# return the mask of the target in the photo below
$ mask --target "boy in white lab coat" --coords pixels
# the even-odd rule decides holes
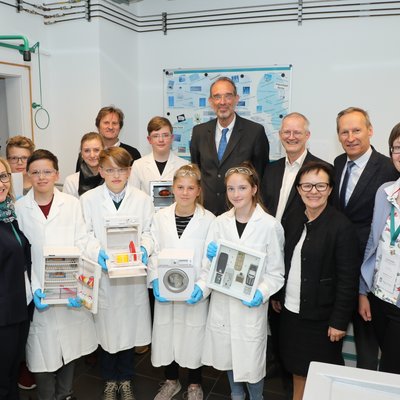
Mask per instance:
[[[150,182],[155,181],[172,181],[174,173],[177,169],[183,165],[188,164],[188,161],[176,156],[171,150],[171,145],[174,139],[173,128],[170,122],[167,118],[156,116],[149,121],[147,128],[148,134],[147,139],[152,148],[152,152],[134,162],[132,167],[132,171],[130,177],[130,183],[134,186],[150,195]]]
[[[32,189],[16,203],[16,211],[20,227],[32,245],[32,290],[36,307],[30,328],[26,351],[28,369],[35,374],[38,400],[61,400],[72,399],[72,387],[74,368],[74,361],[83,355],[93,352],[97,347],[96,334],[92,316],[86,309],[82,308],[76,299],[70,299],[70,307],[63,305],[43,305],[40,300],[45,296],[41,288],[41,277],[43,273],[43,246],[77,246],[91,258],[95,257],[96,246],[91,247],[84,222],[79,201],[71,196],[60,192],[54,187],[59,175],[57,157],[47,150],[36,150],[27,161],[27,170],[32,183]]]
[[[150,232],[150,227],[153,214],[153,207],[150,197],[143,192],[127,183],[131,167],[131,157],[127,151],[119,147],[112,147],[100,152],[99,171],[106,183],[83,194],[81,200],[84,216],[89,232],[99,240],[104,260],[100,262],[103,268],[102,278],[100,282],[98,312],[94,317],[98,340],[102,350],[100,360],[101,375],[105,382],[103,400],[116,400],[119,394],[121,400],[134,400],[131,382],[134,374],[134,357],[133,346],[149,345],[151,338],[151,322],[149,301],[145,277],[131,277],[110,279],[105,261],[108,257],[106,253],[107,236],[104,221],[108,217],[134,217],[141,227],[140,240],[143,263],[147,264],[147,256],[153,252],[153,242]]]

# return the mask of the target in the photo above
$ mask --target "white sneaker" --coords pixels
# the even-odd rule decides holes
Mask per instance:
[[[179,381],[180,380],[173,381],[175,380],[166,380],[160,389],[154,400],[171,400],[175,394],[177,394],[181,389],[181,385]]]
[[[116,381],[106,381],[104,389],[103,394],[102,400],[117,400],[117,397],[118,385]]]
[[[185,392],[184,396],[183,396],[185,400],[203,400],[203,391],[201,386],[199,385],[195,386],[189,386],[187,392]]]
[[[118,390],[120,395],[121,400],[135,400],[133,393],[131,382],[130,380],[120,381]]]

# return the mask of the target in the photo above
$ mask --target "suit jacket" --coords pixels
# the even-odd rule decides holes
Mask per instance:
[[[226,171],[231,168],[236,166],[245,161],[251,161],[261,180],[265,167],[269,159],[269,143],[263,126],[259,124],[236,115],[236,121],[234,126],[223,157],[221,161],[218,160],[217,151],[215,143],[215,134],[217,119],[212,120],[195,126],[193,130],[190,147],[191,157],[191,161],[199,166],[202,174],[202,185],[204,200],[204,206],[209,210],[216,215],[220,215],[227,210],[225,185],[224,180]]]
[[[370,230],[373,214],[375,196],[379,187],[385,182],[398,180],[399,173],[394,167],[390,159],[373,149],[372,153],[368,162],[363,171],[343,212],[355,225],[359,242],[359,248],[362,256],[364,253]],[[337,209],[341,210],[339,197],[340,183],[342,173],[347,161],[347,155],[344,153],[336,158],[334,161],[336,180],[336,184],[333,193],[333,203]]]
[[[264,205],[266,206],[269,213],[274,216],[276,215],[285,168],[286,156],[278,160],[268,163],[265,169],[261,185],[261,193]],[[287,214],[287,212],[296,207],[302,207],[304,210],[304,205],[298,192],[296,187],[293,185],[290,192],[282,218],[282,222]],[[311,161],[324,161],[312,155],[308,150],[303,163],[304,164]]]
[[[358,294],[360,256],[354,249],[357,245],[357,239],[354,226],[345,216],[329,204],[321,214],[315,220],[308,222],[304,212],[300,207],[290,211],[283,225],[285,232],[285,281],[286,283],[291,266],[293,253],[305,226],[306,230],[306,236],[301,249],[301,260],[300,305],[299,315],[300,319],[327,321],[329,326],[342,330],[346,330],[356,305]],[[284,304],[286,284],[280,294],[280,301]]]

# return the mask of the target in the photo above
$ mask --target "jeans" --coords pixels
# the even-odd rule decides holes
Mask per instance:
[[[263,400],[264,379],[261,379],[258,383],[238,382],[234,382],[233,377],[233,370],[227,371],[227,373],[231,390],[231,400],[244,400],[246,396],[244,389],[244,385],[246,385],[250,396],[250,400]]]
[[[134,373],[134,353],[133,348],[126,350],[121,351],[112,354],[102,349],[101,350],[100,362],[101,376],[105,381],[120,381],[129,380],[133,379]]]

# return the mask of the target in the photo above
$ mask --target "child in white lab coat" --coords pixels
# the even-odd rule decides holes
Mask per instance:
[[[57,157],[47,150],[36,150],[27,161],[27,169],[33,188],[15,204],[20,227],[31,244],[32,260],[32,290],[36,307],[30,328],[26,350],[26,357],[29,370],[33,372],[36,380],[38,400],[63,400],[72,398],[72,388],[74,368],[74,361],[83,355],[92,353],[97,347],[96,333],[91,313],[81,306],[76,299],[70,299],[70,307],[63,305],[43,305],[40,300],[46,295],[42,292],[41,279],[43,272],[43,246],[75,246],[92,259],[97,257],[95,243],[89,241],[79,201],[72,196],[60,192],[54,187],[59,175]]]
[[[153,214],[153,205],[150,197],[140,190],[128,184],[128,180],[131,168],[131,156],[126,150],[120,147],[111,147],[100,152],[99,172],[106,182],[100,186],[87,192],[81,196],[81,200],[84,216],[89,232],[97,238],[101,246],[99,262],[104,270],[100,281],[98,311],[94,317],[97,336],[102,349],[100,356],[101,375],[105,382],[103,399],[110,400],[116,400],[119,392],[120,400],[134,400],[131,382],[134,374],[134,354],[133,347],[147,345],[151,340],[151,323],[149,301],[145,277],[109,278],[105,259],[109,258],[106,252],[106,239],[105,218],[115,216],[126,217],[134,217],[141,229],[140,240],[143,263],[147,264],[147,257],[153,252],[153,241],[150,231],[150,227]]]
[[[179,167],[189,162],[175,155],[171,150],[171,145],[174,139],[173,128],[170,122],[167,118],[156,116],[149,121],[147,128],[148,134],[147,139],[152,148],[152,152],[135,161],[132,167],[132,172],[130,176],[130,182],[136,187],[144,191],[145,193],[150,194],[150,182],[155,181],[171,181],[174,173]]]
[[[201,264],[205,248],[205,240],[210,224],[215,218],[213,214],[203,208],[201,204],[201,180],[200,172],[197,166],[191,164],[182,166],[175,172],[173,180],[173,191],[176,203],[159,211],[155,214],[152,226],[152,233],[155,240],[155,254],[151,257],[150,268],[148,278],[152,283],[154,294],[156,299],[152,343],[152,365],[157,366],[165,365],[165,382],[154,400],[168,400],[181,390],[179,379],[179,366],[189,368],[189,375],[188,400],[201,400],[203,396],[201,385],[201,358],[208,308],[208,299],[204,299],[196,304],[192,304],[199,295],[199,288],[195,287],[192,296],[185,301],[167,301],[159,295],[158,262],[157,255],[163,248],[194,249],[194,260],[195,280],[200,276]]]
[[[210,261],[216,255],[217,247],[216,241],[223,239],[267,254],[260,280],[252,302],[245,302],[218,291],[212,290],[202,358],[203,364],[210,365],[219,370],[227,370],[231,391],[231,400],[241,400],[245,399],[244,384],[246,384],[251,400],[261,400],[263,396],[263,386],[266,369],[267,321],[268,298],[280,289],[284,282],[284,267],[283,256],[284,234],[279,222],[264,211],[258,192],[259,182],[256,172],[247,162],[238,167],[229,169],[225,176],[226,191],[230,210],[216,218],[210,228],[207,238],[207,256],[209,260],[205,260],[201,279],[196,283],[205,292],[208,272],[210,267]]]

